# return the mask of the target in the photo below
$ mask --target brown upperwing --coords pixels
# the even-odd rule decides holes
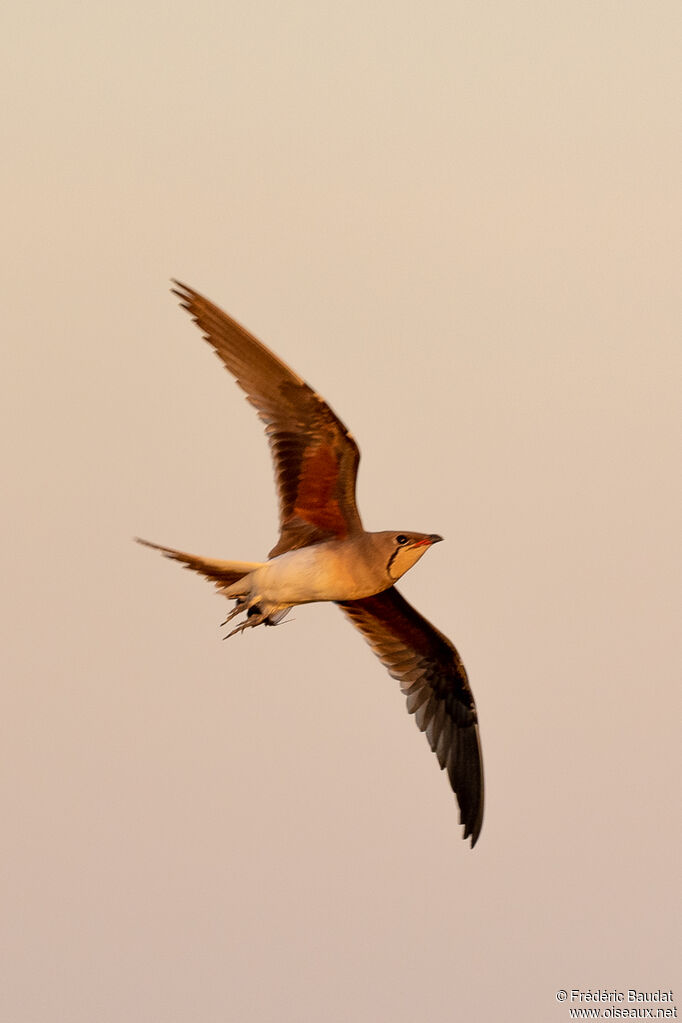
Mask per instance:
[[[350,433],[322,398],[254,336],[223,311],[189,287],[174,280],[174,290],[226,367],[231,372],[264,423],[274,463],[279,502],[280,538],[269,556],[273,557],[290,550],[335,538],[342,539],[363,529],[355,502],[355,486],[360,452]]]
[[[464,666],[453,644],[413,608],[393,586],[372,597],[338,603],[354,625],[358,628],[391,675],[398,680],[407,699],[407,710],[414,714],[418,727],[424,731],[442,769],[447,768],[450,783],[459,803],[461,823],[464,827],[464,838],[471,837],[471,847],[475,844],[481,830],[484,800],[483,772],[476,709]]]

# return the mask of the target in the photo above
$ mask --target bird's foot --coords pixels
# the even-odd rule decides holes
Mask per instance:
[[[268,624],[268,614],[262,613],[256,605],[248,609],[246,620],[241,623],[232,630],[223,638],[227,639],[250,628],[253,628],[263,623]],[[240,607],[238,610],[242,610]]]
[[[265,611],[257,601],[249,604],[243,599],[239,599],[235,607],[221,625],[226,625],[239,614],[246,611],[246,619],[227,634],[224,639],[228,638],[247,629],[263,624],[267,626],[273,626],[279,624],[290,611],[292,607],[282,607],[278,609],[271,607]]]
[[[242,599],[238,599],[234,608],[228,615],[225,620],[221,623],[221,627],[227,625],[231,621],[244,610],[245,604],[246,602]]]

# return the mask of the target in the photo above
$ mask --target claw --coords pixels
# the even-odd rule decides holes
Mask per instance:
[[[257,599],[246,600],[238,597],[235,607],[220,625],[225,626],[241,613],[246,612],[247,618],[222,638],[227,639],[250,628],[263,624],[268,625],[277,625],[291,611],[291,607],[284,607],[277,610],[263,611],[262,606]]]
[[[241,613],[244,608],[245,601],[241,600],[238,600],[234,609],[230,612],[226,618],[221,624],[221,626],[225,626],[239,614]]]
[[[262,614],[256,614],[237,626],[223,638],[227,639],[250,628],[253,628],[261,624],[267,620],[267,616]]]

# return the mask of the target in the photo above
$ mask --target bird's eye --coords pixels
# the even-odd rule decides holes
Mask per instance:
[[[408,537],[403,534],[399,534],[396,538],[397,545],[403,546],[408,543]]]

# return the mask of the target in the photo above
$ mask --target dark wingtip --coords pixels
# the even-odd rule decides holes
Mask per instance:
[[[470,837],[470,848],[473,849],[477,842],[480,835],[481,828],[480,822],[476,829],[472,831],[471,829],[465,829],[465,832],[463,836],[464,840]]]
[[[483,794],[481,790],[478,803],[475,809],[475,815],[470,813],[466,822],[463,818],[463,814],[460,809],[460,822],[464,827],[463,840],[470,838],[470,848],[473,849],[479,839],[482,828],[483,816]]]
[[[472,728],[467,728],[461,737],[467,744],[466,756],[467,768],[463,774],[458,777],[450,778],[451,784],[456,796],[460,811],[460,824],[464,827],[463,840],[470,839],[470,845],[473,850],[479,838],[482,828],[484,813],[484,776],[478,728],[476,723]]]

